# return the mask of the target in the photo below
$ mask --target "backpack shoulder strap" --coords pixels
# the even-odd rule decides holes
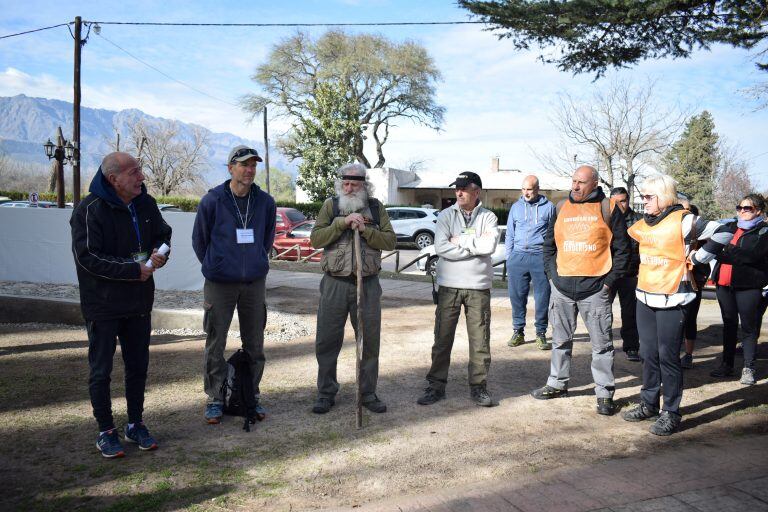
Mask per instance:
[[[332,200],[332,219],[334,219],[339,216],[340,212],[339,205],[339,198],[337,197],[333,197]]]
[[[369,208],[372,216],[373,224],[376,226],[380,226],[380,211],[379,213],[380,202],[375,198],[369,198]]]

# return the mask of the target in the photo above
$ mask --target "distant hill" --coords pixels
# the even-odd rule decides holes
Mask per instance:
[[[15,160],[45,164],[49,163],[41,144],[53,137],[60,125],[66,138],[71,136],[73,103],[58,100],[17,95],[12,97],[0,97],[0,152]],[[115,141],[115,126],[124,138],[128,133],[128,126],[138,120],[151,124],[165,120],[151,116],[137,109],[114,111],[81,107],[81,169],[84,176],[93,175],[97,169],[103,156],[111,150],[108,141]],[[245,144],[255,148],[263,155],[264,143],[241,138],[229,133],[214,133],[201,126],[178,121],[183,134],[189,135],[194,127],[201,128],[208,133],[210,169],[204,173],[204,178],[212,184],[222,181],[228,176],[224,163],[230,149],[237,144]],[[270,146],[270,167],[280,168],[296,176],[297,164],[289,162],[276,148]]]

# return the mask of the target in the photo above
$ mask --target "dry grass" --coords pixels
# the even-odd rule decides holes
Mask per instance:
[[[640,456],[690,443],[715,442],[721,437],[766,430],[766,383],[746,389],[735,381],[711,382],[708,373],[719,351],[716,303],[705,302],[700,318],[701,339],[694,370],[687,373],[684,401],[685,430],[665,440],[646,433],[647,424],[631,424],[614,417],[596,416],[589,367],[589,348],[582,336],[576,345],[570,398],[538,403],[527,394],[546,380],[549,353],[537,351],[531,343],[511,350],[505,343],[511,333],[507,309],[494,311],[492,342],[493,359],[489,387],[501,404],[488,410],[476,407],[468,400],[466,341],[463,326],[459,326],[446,400],[429,407],[415,405],[429,364],[432,333],[433,305],[427,303],[385,300],[379,393],[390,407],[384,415],[366,415],[363,430],[354,428],[354,347],[350,331],[338,364],[342,389],[332,412],[320,417],[309,412],[315,396],[316,365],[311,336],[268,345],[262,392],[270,416],[250,433],[242,432],[240,420],[228,418],[219,426],[207,426],[202,419],[204,400],[201,374],[203,339],[195,337],[159,336],[153,340],[145,420],[161,443],[161,450],[145,454],[129,447],[125,460],[103,460],[95,450],[95,427],[87,394],[87,342],[84,330],[38,330],[26,333],[0,325],[0,447],[1,509],[47,510],[94,509],[119,511],[184,509],[197,510],[243,509],[292,510],[348,507],[399,495],[438,491],[482,481],[524,479],[541,472],[618,457]],[[617,401],[623,406],[638,399],[640,367],[616,352]],[[313,291],[278,289],[269,300],[295,313],[306,314],[311,325],[317,299]],[[119,426],[126,422],[121,363],[117,355],[113,377],[113,404]],[[758,375],[766,374],[765,361],[759,360]]]

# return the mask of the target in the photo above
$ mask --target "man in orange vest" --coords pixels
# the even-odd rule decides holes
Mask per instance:
[[[599,177],[595,167],[581,165],[573,174],[571,192],[568,199],[558,203],[555,214],[550,221],[543,245],[543,254],[546,273],[552,284],[549,321],[553,328],[550,376],[545,386],[531,392],[534,398],[544,400],[567,396],[574,333],[579,311],[588,330],[592,351],[591,367],[597,398],[597,414],[612,415],[614,411],[613,396],[615,389],[613,372],[614,356],[611,329],[612,325],[611,290],[624,274],[629,261],[630,245],[624,216],[606,196],[598,184]]]

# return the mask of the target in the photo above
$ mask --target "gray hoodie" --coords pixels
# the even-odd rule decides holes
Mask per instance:
[[[457,203],[439,213],[436,225],[435,244],[436,253],[439,257],[437,264],[437,285],[454,288],[483,290],[492,288],[493,269],[491,256],[495,250],[499,236],[497,226],[498,222],[495,214],[478,203],[467,225]],[[453,237],[457,238],[455,244],[449,240]]]

